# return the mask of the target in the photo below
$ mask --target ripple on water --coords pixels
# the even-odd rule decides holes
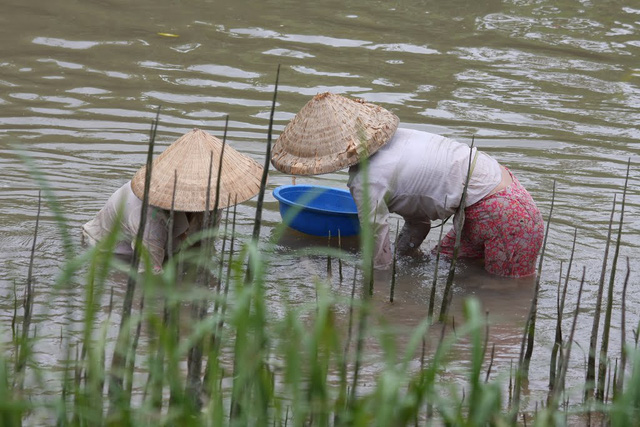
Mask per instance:
[[[86,95],[104,95],[110,93],[111,93],[111,91],[99,88],[91,87],[77,87],[79,88],[75,88],[66,90],[66,92],[71,93]]]
[[[87,40],[81,41],[68,40],[60,38],[44,37],[37,37],[32,40],[32,44],[43,45],[53,47],[60,47],[68,49],[81,50],[93,48],[93,47],[103,45],[120,45],[125,46],[130,44],[132,42],[126,41],[91,41]]]
[[[193,127],[201,127],[221,138],[226,116],[230,115],[228,143],[263,164],[276,64],[282,64],[274,127],[274,139],[310,97],[328,90],[380,103],[397,113],[405,126],[451,136],[467,144],[475,134],[476,144],[510,168],[533,195],[546,219],[550,211],[552,187],[556,180],[556,196],[542,276],[538,344],[530,387],[534,395],[546,396],[547,354],[553,339],[556,286],[562,260],[566,271],[575,226],[579,232],[565,315],[571,314],[583,265],[587,268],[587,286],[576,337],[581,344],[589,339],[595,285],[598,281],[614,194],[620,199],[629,156],[635,166],[640,160],[638,37],[640,8],[605,6],[598,2],[506,1],[471,2],[465,10],[443,1],[428,10],[419,2],[395,5],[393,11],[365,1],[350,4],[349,14],[321,7],[312,9],[317,19],[301,21],[296,9],[264,11],[258,3],[245,10],[239,2],[230,2],[214,16],[197,2],[187,9],[145,0],[136,3],[135,11],[145,11],[144,18],[98,2],[65,5],[40,0],[41,12],[15,5],[7,8],[4,31],[21,35],[0,46],[1,89],[0,140],[0,292],[4,295],[0,319],[11,322],[13,278],[21,291],[26,276],[37,203],[37,182],[13,149],[17,144],[44,173],[68,221],[73,243],[80,252],[79,226],[92,217],[112,192],[127,181],[144,162],[150,124],[158,104],[162,104],[156,153]],[[74,339],[80,336],[83,276],[70,292],[53,289],[63,256],[60,230],[48,206],[43,211],[35,271],[40,344],[34,349],[44,365],[61,367],[59,330],[70,325]],[[491,343],[496,342],[495,375],[505,375],[518,354],[521,328],[530,297],[528,284],[491,278],[473,265],[462,265],[455,283],[455,311],[465,296],[476,295],[490,312]],[[273,260],[267,295],[276,315],[281,315],[286,304],[314,307],[316,287],[307,277],[326,275],[326,259],[296,253],[315,242],[286,232]],[[396,304],[388,304],[388,282],[381,281],[375,295],[378,312],[388,317],[390,326],[406,334],[423,317],[434,267],[433,263],[400,267]],[[638,175],[633,167],[625,211],[622,256],[636,257],[640,233]],[[293,180],[271,168],[263,216],[263,239],[272,238],[281,220],[270,190]],[[238,206],[238,232],[243,239],[251,234],[256,200]],[[299,177],[297,182],[345,188],[346,171],[314,177]],[[582,384],[582,355],[576,350],[569,384]],[[630,322],[637,325],[639,298],[630,292],[628,302]],[[110,280],[116,302],[121,301],[127,280],[117,277]],[[331,292],[348,299],[351,287],[337,283],[335,266]],[[49,19],[55,14],[78,17],[72,26],[61,26]],[[370,385],[380,365],[373,363],[365,371]],[[455,348],[459,358],[467,355],[464,342]],[[177,38],[158,37],[160,30],[181,35]],[[464,378],[454,368],[444,374],[450,378]],[[118,327],[106,328],[111,345]],[[344,268],[350,282],[353,272],[353,261]],[[94,26],[97,15],[104,17],[105,26]],[[436,237],[430,235],[424,249],[433,247]],[[626,268],[619,261],[618,280]],[[356,243],[350,249],[357,259]],[[117,309],[111,321],[119,321]]]
[[[307,58],[313,58],[314,56],[312,54],[296,50],[288,49],[284,49],[278,48],[276,49],[272,49],[262,52],[266,55],[272,55],[284,57],[289,57],[302,59]]]

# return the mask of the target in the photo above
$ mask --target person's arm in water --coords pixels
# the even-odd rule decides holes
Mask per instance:
[[[389,236],[389,230],[388,219],[390,214],[386,203],[384,199],[385,191],[381,186],[373,184],[369,186],[369,203],[366,204],[362,185],[356,184],[349,188],[356,204],[361,227],[366,227],[364,220],[365,212],[368,212],[368,218],[371,225],[374,236],[373,261],[374,269],[381,270],[385,270],[390,268],[392,263],[392,255]]]
[[[181,241],[182,242],[188,238],[198,233],[203,231],[204,223],[204,212],[190,212],[186,214],[186,220],[188,223],[188,225],[180,237]],[[218,227],[220,223],[223,211],[222,209],[218,209],[217,214],[215,214],[215,223],[213,224],[213,228]],[[209,214],[209,221],[211,221],[214,214],[212,210]],[[195,247],[196,246],[200,245],[201,241],[194,242]]]
[[[147,215],[147,220],[142,243],[147,250],[150,258],[153,271],[157,273],[162,271],[163,264],[168,233],[167,225],[168,221],[168,214],[163,210],[157,208],[149,207]]]
[[[429,232],[431,228],[431,222],[427,219],[422,220],[405,218],[405,221],[402,229],[399,234],[397,244],[397,251],[399,255],[416,256],[422,255],[422,251],[419,249]]]

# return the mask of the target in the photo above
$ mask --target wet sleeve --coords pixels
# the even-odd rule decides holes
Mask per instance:
[[[407,254],[418,249],[425,239],[431,228],[431,222],[427,219],[410,219],[406,218],[402,229],[398,237],[397,250],[399,254]]]
[[[151,259],[152,265],[155,270],[161,269],[163,264],[168,233],[168,217],[163,211],[156,209],[149,209],[145,231],[143,239],[143,244],[148,251]]]
[[[204,212],[199,212],[197,213],[192,213],[191,218],[189,222],[188,234],[194,234],[203,230],[204,224]],[[213,211],[209,212],[209,216],[208,221],[212,221],[215,215],[215,222],[212,227],[215,228],[219,226],[221,219],[223,211],[222,209],[218,209],[215,214]]]
[[[351,193],[357,206],[359,218],[361,226],[364,226],[365,211],[368,211],[368,216],[374,236],[373,261],[374,269],[383,270],[390,268],[392,263],[392,256],[389,235],[389,230],[388,219],[390,214],[386,203],[384,199],[385,189],[378,185],[372,184],[369,190],[369,203],[367,204],[364,198],[363,189],[359,183],[355,183],[350,188]]]

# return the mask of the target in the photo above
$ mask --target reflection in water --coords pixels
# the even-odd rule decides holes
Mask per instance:
[[[169,2],[137,1],[76,2],[7,0],[0,21],[0,125],[0,294],[3,298],[0,317],[4,325],[11,322],[13,283],[20,289],[24,281],[37,203],[37,185],[16,151],[22,149],[45,175],[67,220],[73,243],[79,244],[79,229],[143,163],[149,128],[156,106],[162,105],[157,152],[193,127],[202,128],[221,138],[226,116],[230,116],[228,144],[262,163],[276,66],[283,66],[275,120],[276,135],[311,96],[326,90],[364,98],[394,111],[406,126],[441,134],[467,142],[475,135],[476,144],[514,171],[547,217],[553,181],[557,181],[556,205],[542,275],[536,351],[532,367],[531,393],[544,395],[555,322],[556,290],[561,261],[568,262],[574,226],[579,235],[566,312],[571,313],[577,290],[577,271],[587,266],[586,304],[577,331],[577,342],[587,343],[613,194],[621,192],[628,158],[635,164],[639,153],[640,72],[637,64],[640,9],[630,1],[609,2],[461,0],[384,3],[351,0],[328,7],[323,2],[198,0],[185,7]],[[488,276],[479,266],[460,265],[455,282],[453,316],[460,322],[463,297],[476,296],[489,314],[491,341],[496,342],[496,372],[504,372],[518,353],[520,335],[531,297],[532,279],[508,280]],[[54,217],[54,205],[43,212],[35,272],[41,342],[36,349],[45,366],[60,366],[60,330],[69,323],[79,331],[82,301],[80,285],[64,293],[53,288],[63,255],[60,229]],[[275,316],[285,302],[304,305],[315,297],[313,277],[326,278],[326,258],[291,251],[328,242],[311,239],[286,229],[271,263],[273,281],[267,287]],[[400,263],[393,305],[388,302],[390,277],[378,277],[375,286],[376,311],[405,335],[425,316],[434,268],[433,261],[418,264]],[[632,167],[620,256],[635,256],[639,241],[637,171]],[[270,190],[292,179],[271,170],[263,220],[263,240],[274,237],[280,218]],[[301,179],[297,182],[346,188],[345,171]],[[255,201],[238,206],[239,234],[245,238],[251,233]],[[345,262],[343,284],[338,283],[335,259],[331,290],[348,298],[354,261]],[[632,273],[627,304],[629,324],[638,324],[638,280]],[[581,384],[583,355],[577,349],[569,382]],[[116,309],[122,299],[122,278],[111,278]],[[343,239],[342,247],[357,258],[358,240]],[[448,266],[441,263],[439,288]],[[430,236],[425,251],[434,245],[436,236]],[[616,291],[624,274],[617,274]]]

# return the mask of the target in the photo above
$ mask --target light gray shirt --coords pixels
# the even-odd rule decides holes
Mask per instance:
[[[118,211],[122,208],[122,215],[120,221],[120,238],[115,249],[115,253],[130,256],[133,252],[135,241],[139,226],[142,207],[142,201],[132,192],[130,180],[117,190],[108,200],[103,208],[97,213],[96,217],[82,226],[83,236],[89,244],[94,245],[110,233],[116,225]],[[146,225],[142,243],[147,248],[155,270],[161,269],[165,253],[168,236],[168,226],[169,212],[149,205],[147,212]],[[173,234],[175,248],[179,244],[178,237],[189,229],[189,223],[184,212],[175,212]]]
[[[388,268],[393,260],[390,247],[388,219],[390,213],[400,214],[405,220],[404,231],[420,236],[418,247],[427,235],[432,220],[445,219],[454,213],[460,204],[469,165],[470,153],[472,157],[473,167],[468,187],[465,207],[476,203],[487,195],[500,183],[502,174],[499,163],[490,156],[475,149],[471,152],[469,146],[439,135],[415,130],[398,128],[390,141],[369,158],[369,202],[367,206],[363,193],[364,177],[359,164],[350,168],[348,186],[357,205],[361,223],[363,223],[363,214],[367,210],[375,234],[374,267],[378,269]]]

